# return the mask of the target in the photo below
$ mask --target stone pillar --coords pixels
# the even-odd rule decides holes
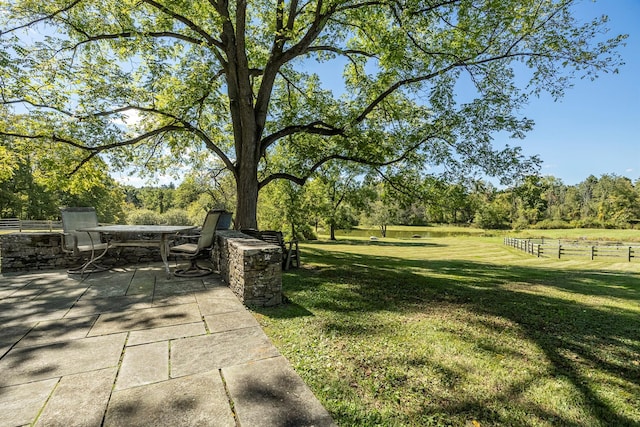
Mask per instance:
[[[218,266],[222,278],[245,305],[262,307],[282,304],[282,251],[280,247],[251,237],[234,230],[218,230],[216,234],[216,247],[213,254],[214,264]]]

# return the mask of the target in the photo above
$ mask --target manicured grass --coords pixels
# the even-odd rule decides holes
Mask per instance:
[[[303,268],[285,273],[283,280],[284,292],[291,301],[283,307],[258,310],[257,316],[274,343],[289,360],[340,425],[426,426],[431,425],[530,425],[607,426],[640,425],[640,263],[536,258],[502,245],[501,238],[469,237],[370,242],[365,239],[333,242],[321,241],[301,245]]]

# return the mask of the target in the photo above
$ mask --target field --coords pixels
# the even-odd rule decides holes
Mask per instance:
[[[367,238],[306,243],[301,246],[303,268],[285,273],[282,284],[289,303],[283,307],[257,310],[257,317],[280,351],[287,357],[340,425],[424,426],[433,425],[524,425],[609,426],[640,425],[640,262],[622,262],[536,258],[502,244],[502,237],[467,236],[371,241]],[[636,230],[628,230],[612,237],[621,240],[634,239]]]

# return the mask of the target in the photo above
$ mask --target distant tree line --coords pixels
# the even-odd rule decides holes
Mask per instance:
[[[640,223],[640,179],[633,182],[628,178],[606,173],[600,177],[590,176],[576,185],[567,185],[554,176],[528,176],[509,188],[499,189],[489,182],[481,180],[453,183],[433,177],[426,178],[407,172],[397,180],[355,167],[323,167],[302,187],[287,181],[274,181],[260,193],[258,224],[261,229],[278,229],[299,237],[312,238],[321,230],[335,239],[335,231],[361,225],[379,228],[383,236],[388,225],[460,224],[490,229],[555,228],[628,228]],[[199,224],[209,208],[223,208],[234,211],[236,193],[232,176],[218,171],[193,171],[185,176],[179,185],[148,186],[141,188],[120,185],[109,176],[105,164],[84,168],[79,173],[69,176],[56,172],[56,168],[46,169],[43,156],[15,158],[10,168],[0,169],[0,216],[27,219],[57,219],[61,206],[95,206],[102,222]]]
[[[308,235],[308,230],[323,227],[333,238],[335,229],[345,229],[357,225],[380,227],[381,235],[385,234],[387,225],[408,225],[451,224],[468,225],[488,229],[558,228],[631,228],[640,222],[640,179],[634,183],[628,178],[607,174],[600,177],[590,176],[578,185],[566,185],[559,179],[552,176],[528,176],[510,188],[499,189],[487,181],[480,180],[464,183],[448,183],[437,178],[416,179],[411,187],[403,186],[387,180],[359,179],[342,171],[341,175],[321,174],[303,188],[282,184],[272,186],[262,200],[260,220],[266,225]]]

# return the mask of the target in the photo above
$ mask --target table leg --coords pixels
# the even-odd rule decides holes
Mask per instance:
[[[171,274],[168,261],[168,257],[167,255],[169,250],[168,247],[168,240],[166,234],[161,234],[161,238],[160,247],[161,257],[165,267],[165,270],[167,279],[171,279]]]

